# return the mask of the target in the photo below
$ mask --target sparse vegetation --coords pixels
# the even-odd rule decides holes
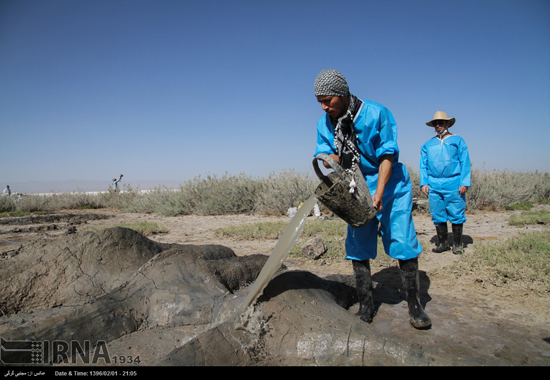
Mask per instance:
[[[253,178],[243,174],[233,176],[226,174],[220,177],[214,175],[200,176],[182,183],[178,189],[156,188],[145,193],[126,185],[121,192],[108,191],[97,194],[87,194],[82,191],[44,196],[38,195],[26,195],[18,199],[14,197],[0,197],[0,212],[50,212],[63,209],[87,209],[110,208],[128,212],[149,212],[167,216],[184,215],[213,215],[255,213],[266,215],[285,215],[289,207],[294,207],[308,199],[320,181],[309,175],[297,173],[293,171],[285,171],[278,174],[272,174],[266,178]],[[532,172],[528,173],[504,171],[483,172],[479,170],[472,170],[472,187],[467,194],[467,206],[470,211],[482,210],[525,209],[531,204],[550,202],[550,175],[546,173]],[[415,199],[427,199],[419,190],[419,174],[409,167]]]
[[[469,274],[475,276],[477,282],[513,289],[522,289],[540,295],[548,296],[550,292],[550,231],[523,233],[503,243],[481,243],[476,248],[475,254],[461,256],[461,259],[445,270],[455,273],[460,276]],[[301,252],[303,245],[311,238],[318,236],[322,238],[328,249],[322,260],[337,262],[344,260],[345,252],[344,246],[347,226],[341,219],[334,220],[307,220],[300,239],[290,253],[290,257],[303,259]],[[219,229],[215,233],[220,236],[243,240],[268,239],[279,239],[287,225],[284,221],[258,223]],[[515,225],[550,223],[550,213],[546,211],[525,211],[520,214],[511,216],[509,223]],[[376,265],[388,267],[396,265],[396,261],[385,255],[380,237],[378,243],[378,254]],[[425,242],[421,242],[423,247],[430,247]]]
[[[327,247],[327,251],[323,256],[323,260],[339,262],[345,260],[345,240],[347,232],[347,224],[340,219],[329,220],[309,219],[304,223],[304,229],[298,241],[291,251],[289,257],[298,258],[303,258],[302,248],[308,240],[317,237],[321,237]],[[265,222],[222,228],[215,231],[216,235],[220,237],[230,237],[234,239],[242,240],[270,239],[275,240],[279,239],[288,224],[285,221],[279,222]],[[390,266],[393,260],[384,254],[382,242],[380,238],[378,240],[378,249],[379,255],[377,259],[377,264],[386,266]]]
[[[453,272],[458,276],[471,275],[475,277],[475,281],[484,284],[490,284],[495,286],[533,292],[539,295],[549,296],[550,290],[550,231],[539,231],[528,233],[520,233],[517,237],[513,237],[502,243],[487,242],[476,246],[476,253],[472,255],[465,255],[446,270]]]
[[[282,221],[280,222],[267,222],[228,227],[219,229],[215,231],[216,236],[221,237],[229,237],[238,240],[275,240],[279,238],[287,225],[288,224]]]
[[[0,218],[5,218],[22,217],[27,216],[31,214],[31,212],[18,210],[14,210],[12,211],[8,211],[0,212]],[[39,215],[44,214],[44,212],[37,212],[33,214]]]
[[[220,177],[214,175],[200,176],[181,184],[178,189],[156,188],[146,193],[125,185],[122,192],[108,191],[96,194],[81,192],[45,195],[25,195],[21,197],[0,197],[0,217],[24,216],[33,213],[48,213],[66,209],[112,209],[128,212],[154,213],[167,216],[190,215],[256,214],[267,215],[285,215],[289,207],[295,207],[310,197],[318,183],[319,179],[290,171],[286,171],[279,174],[272,174],[267,178],[252,178],[243,174],[232,176],[226,174]],[[501,286],[522,286],[541,293],[550,292],[550,232],[537,233],[512,238],[504,244],[480,244],[475,255],[465,255],[449,269],[462,274],[475,272],[480,281]],[[467,207],[472,213],[481,210],[509,210],[522,211],[511,216],[509,223],[516,226],[550,223],[550,213],[546,211],[532,211],[534,203],[550,203],[550,175],[546,173],[521,173],[506,171],[488,171],[472,170],[472,187],[467,194]],[[301,238],[291,252],[291,257],[304,257],[300,254],[303,245],[308,239],[318,236],[322,237],[329,251],[322,258],[328,261],[344,260],[346,225],[342,220],[307,220]],[[286,226],[286,222],[253,224],[217,230],[217,234],[246,240],[257,239],[279,239]],[[146,224],[122,225],[134,229],[147,236],[166,232],[163,226]],[[415,198],[425,200],[426,196],[419,191],[419,174],[409,167]],[[396,265],[384,253],[380,240],[377,262],[383,265]]]
[[[511,206],[526,203],[535,203],[548,201],[550,198],[550,173],[528,172],[518,172],[502,171],[482,172],[476,169],[472,171],[472,186],[467,195],[467,206],[469,210],[500,210]]]
[[[533,204],[529,203],[517,203],[506,207],[507,210],[530,210],[533,206]]]
[[[521,225],[544,224],[550,224],[550,212],[543,210],[539,211],[525,211],[520,214],[512,215],[509,220],[509,224],[514,225]]]

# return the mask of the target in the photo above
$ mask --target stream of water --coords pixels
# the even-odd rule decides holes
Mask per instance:
[[[270,256],[256,279],[238,313],[238,315],[242,315],[247,309],[262,293],[274,274],[279,269],[293,247],[296,243],[303,230],[305,221],[307,217],[314,207],[317,201],[317,197],[313,194],[300,208],[287,226],[279,239]]]

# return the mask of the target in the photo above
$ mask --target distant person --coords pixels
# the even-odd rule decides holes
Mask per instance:
[[[11,190],[9,186],[10,185],[6,185],[6,187],[3,192],[3,196],[11,196]]]
[[[118,190],[118,184],[121,180],[123,176],[121,173],[120,176],[118,180],[115,178],[113,178],[112,187],[113,191],[117,192]]]
[[[466,199],[465,195],[471,185],[471,167],[468,148],[463,138],[449,132],[449,128],[455,124],[455,118],[448,118],[445,112],[437,111],[432,120],[425,124],[433,127],[436,135],[425,143],[421,148],[420,171],[420,183],[421,191],[429,197],[429,204],[432,220],[436,228],[438,239],[438,246],[432,251],[438,253],[450,250],[448,239],[447,219],[452,224],[453,240],[453,253],[460,255],[463,251],[462,237],[463,231],[463,225],[466,221],[465,213],[466,205]]]
[[[342,74],[335,70],[323,70],[318,74],[314,86],[315,95],[325,113],[317,123],[317,145],[315,154],[324,153],[330,156],[345,169],[353,170],[358,164],[361,173],[365,178],[373,199],[373,204],[379,211],[376,217],[364,226],[357,228],[348,227],[345,245],[347,260],[351,260],[354,272],[360,306],[358,316],[367,323],[371,323],[375,314],[372,291],[372,280],[369,260],[377,258],[377,242],[379,226],[386,254],[398,261],[406,294],[411,326],[421,329],[431,327],[431,322],[420,303],[419,294],[419,286],[418,257],[423,250],[417,239],[412,217],[412,185],[407,169],[399,160],[399,149],[397,143],[397,128],[396,123],[390,111],[382,105],[368,100],[361,100],[349,92],[348,84]]]

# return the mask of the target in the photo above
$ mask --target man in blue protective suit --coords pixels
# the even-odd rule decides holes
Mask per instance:
[[[123,175],[121,173],[120,176],[118,180],[115,178],[113,178],[112,187],[113,191],[117,192],[118,190],[118,184],[122,179]]]
[[[398,161],[397,129],[395,121],[390,111],[385,107],[375,102],[362,100],[350,93],[348,85],[343,75],[335,70],[323,70],[318,74],[314,86],[314,93],[326,114],[317,123],[317,145],[314,157],[323,152],[330,156],[344,168],[353,171],[357,165],[364,176],[372,196],[374,205],[379,211],[376,217],[364,226],[359,228],[352,228],[349,224],[345,245],[347,259],[352,261],[360,307],[358,315],[364,322],[371,323],[375,314],[372,293],[372,281],[369,261],[377,256],[377,239],[379,225],[385,251],[391,257],[398,260],[407,300],[411,325],[416,328],[423,329],[431,327],[431,322],[420,303],[419,290],[418,257],[423,250],[417,239],[411,213],[412,209],[412,186],[407,168]]]
[[[425,124],[434,128],[436,135],[425,143],[421,148],[420,171],[420,185],[422,192],[428,195],[431,215],[438,237],[438,246],[432,250],[439,253],[449,250],[447,219],[452,224],[453,240],[453,253],[460,255],[463,251],[462,237],[463,231],[463,224],[466,220],[465,214],[466,204],[465,194],[471,185],[471,165],[467,145],[462,138],[449,132],[449,128],[455,124],[455,118],[448,118],[445,112],[437,111],[432,120]]]

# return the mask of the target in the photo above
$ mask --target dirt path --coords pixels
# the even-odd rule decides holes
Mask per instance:
[[[407,306],[391,284],[400,280],[395,268],[380,266],[373,262],[373,277],[376,284],[375,300],[380,306],[372,326],[377,329],[417,343],[429,350],[452,355],[467,364],[550,365],[550,297],[542,298],[513,292],[477,281],[475,276],[457,276],[442,270],[460,257],[449,252],[437,254],[431,252],[435,236],[435,230],[428,214],[417,214],[414,219],[418,237],[425,247],[425,252],[420,259],[421,279],[428,289],[423,299],[433,323],[433,328],[426,331],[413,330],[408,323]],[[277,220],[290,221],[287,217],[274,218],[249,215],[165,217],[151,214],[131,214],[106,210],[92,211],[69,212],[75,215],[95,215],[100,217],[80,220],[76,216],[71,223],[78,230],[96,226],[106,226],[143,221],[155,222],[165,227],[169,233],[151,236],[152,240],[164,243],[193,244],[219,244],[229,247],[239,256],[259,253],[269,255],[277,241],[241,241],[217,238],[214,233],[217,228],[248,223]],[[476,246],[488,241],[503,241],[520,232],[548,229],[547,225],[516,227],[508,225],[508,219],[513,212],[479,212],[469,215],[464,231],[465,255],[475,254]],[[36,239],[44,234],[53,235],[68,233],[69,222],[61,220],[57,222],[35,223],[31,225],[0,225],[0,254],[5,257],[13,253],[23,242]],[[284,261],[289,270],[306,270],[322,277],[335,274],[352,275],[351,265],[347,261],[322,265],[321,261],[312,261],[305,258]],[[350,313],[357,311],[351,308]]]

